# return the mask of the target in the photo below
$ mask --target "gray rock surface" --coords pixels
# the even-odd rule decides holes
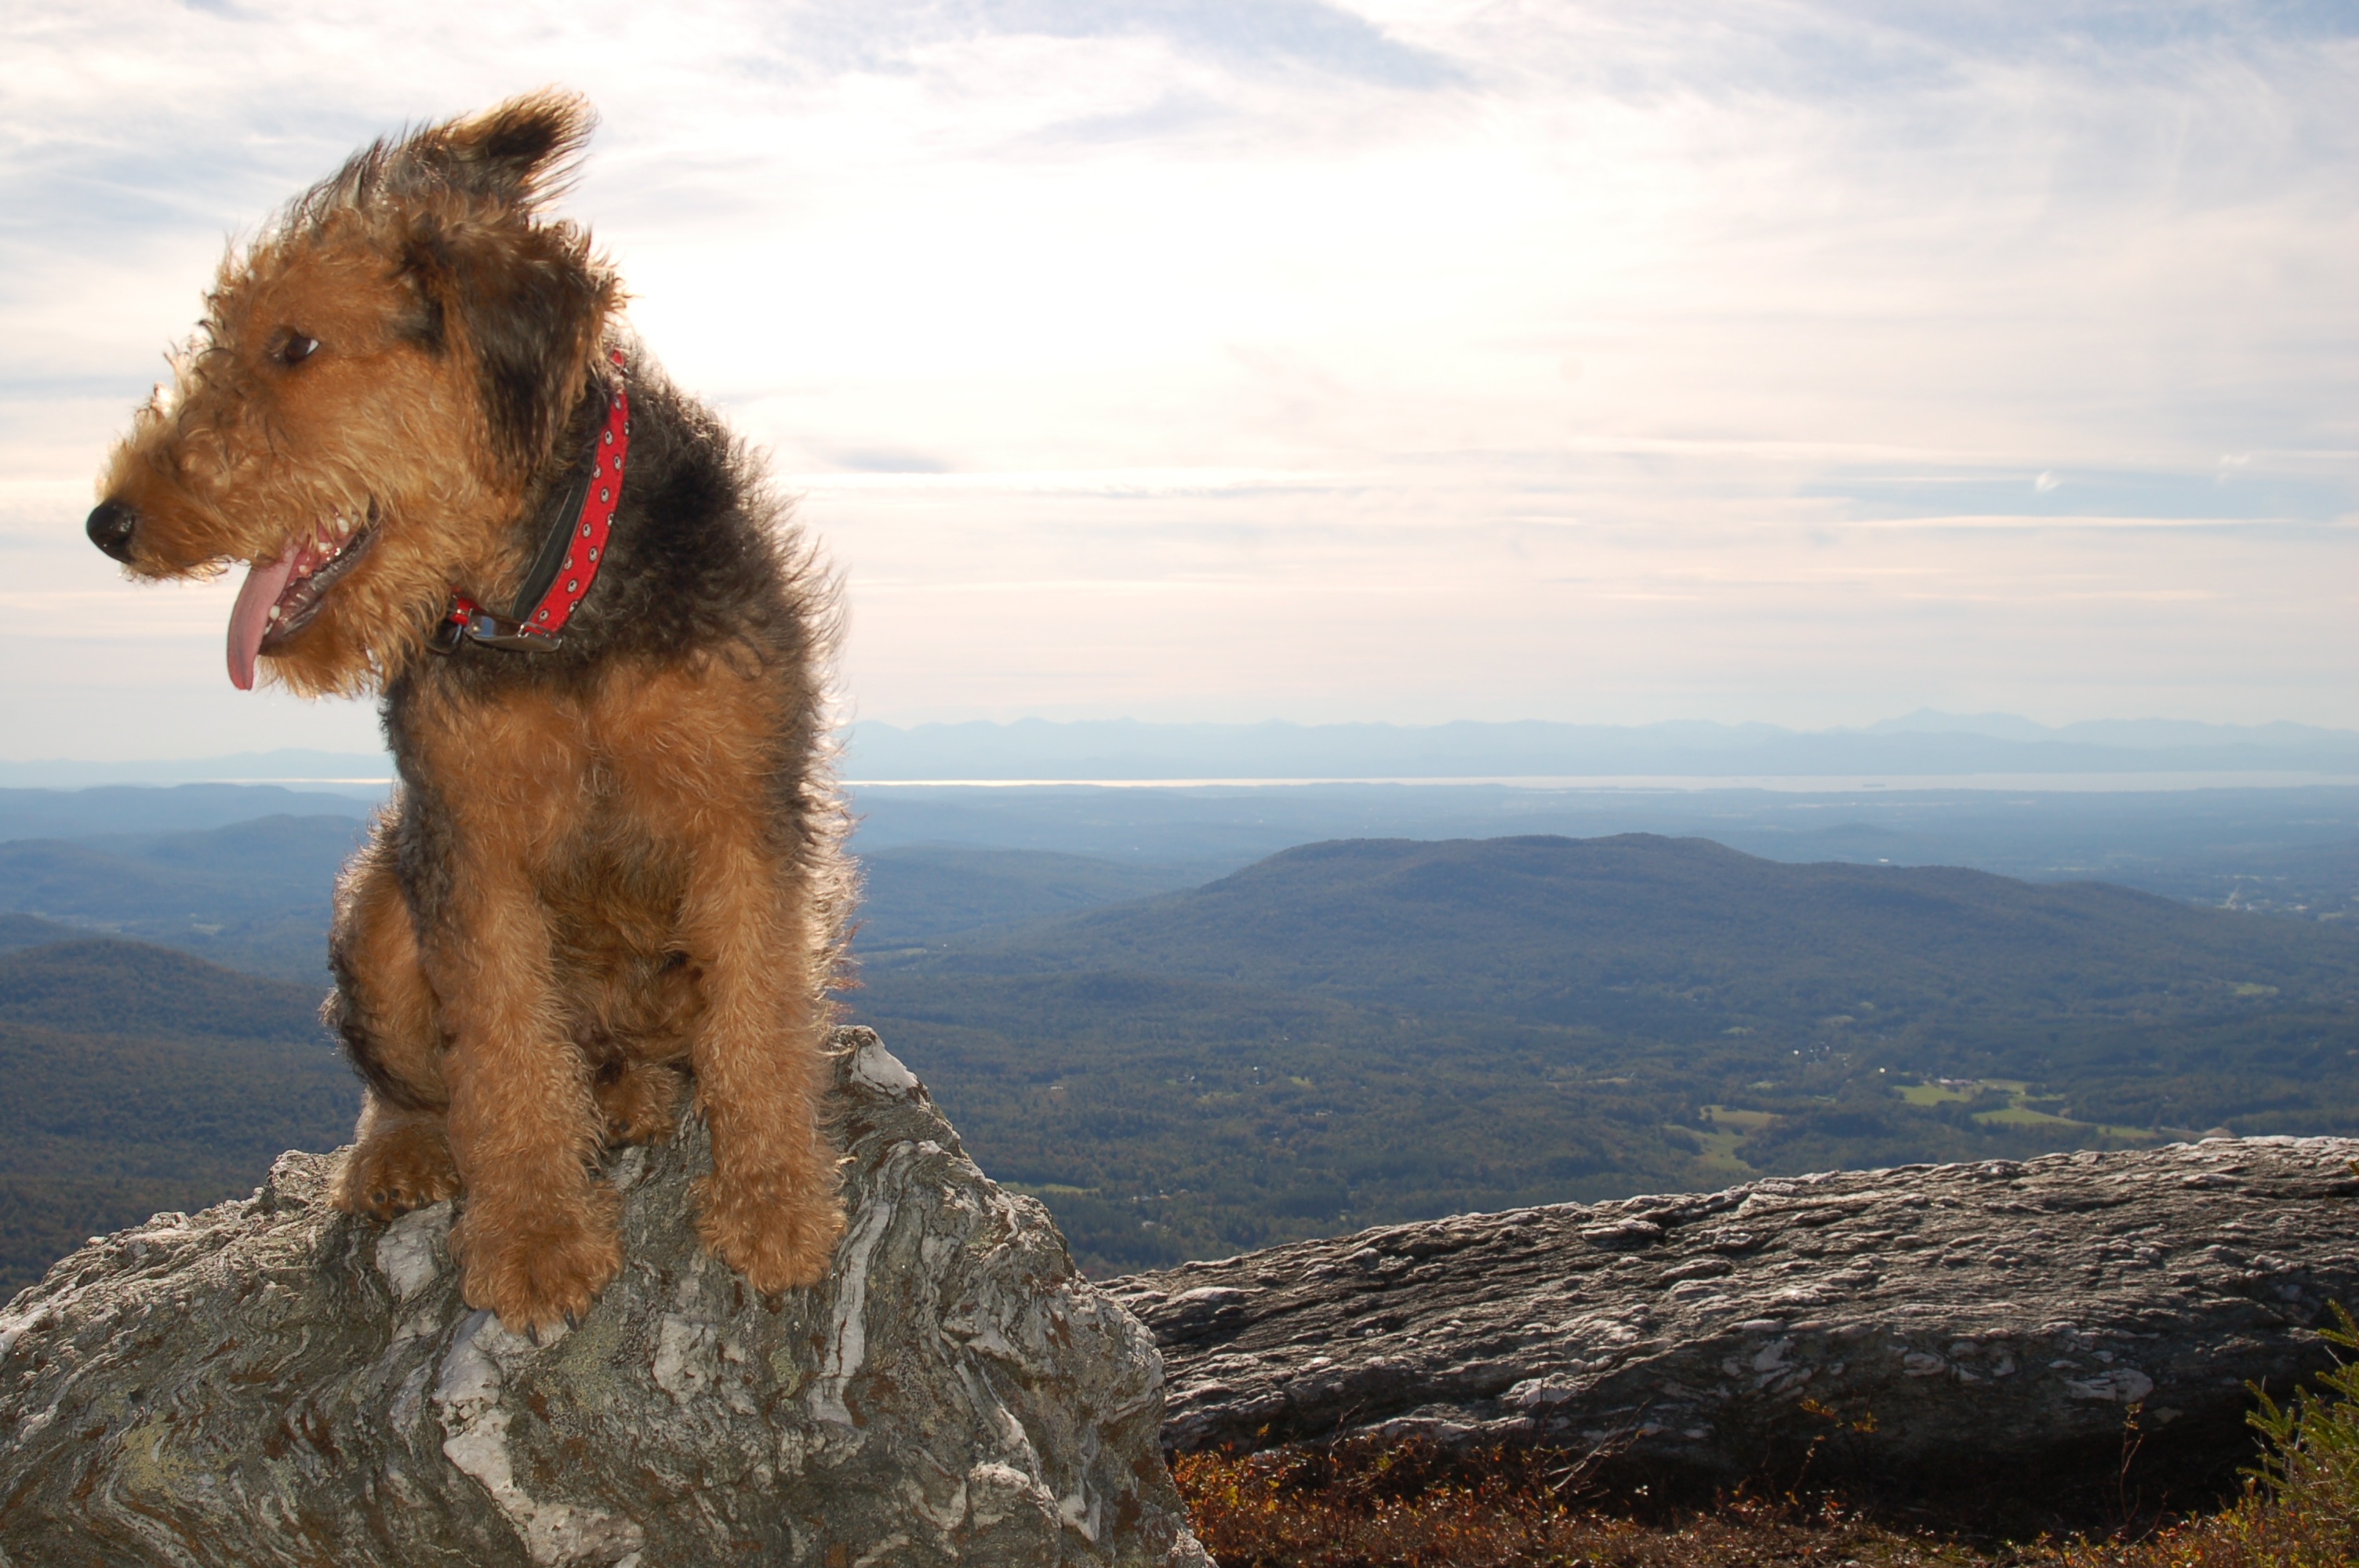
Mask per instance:
[[[625,1195],[626,1268],[578,1327],[536,1345],[462,1305],[447,1250],[447,1204],[384,1226],[335,1214],[324,1199],[335,1156],[284,1155],[255,1197],[114,1235],[66,1259],[0,1314],[0,1564],[26,1568],[105,1564],[503,1565],[877,1564],[1204,1564],[1156,1444],[1162,1412],[1158,1357],[1142,1327],[1076,1272],[1046,1211],[985,1180],[918,1083],[865,1029],[838,1034],[850,1227],[827,1284],[766,1306],[694,1244],[687,1184],[709,1164],[709,1144],[692,1119],[668,1145],[618,1153],[609,1171]]]
[[[2125,1420],[2135,1409],[2148,1454],[2232,1465],[2247,1453],[2248,1379],[2282,1395],[2331,1358],[2316,1330],[2337,1300],[2359,1307],[2359,1141],[2261,1138],[2000,1162],[1763,1180],[1716,1194],[1547,1207],[1395,1227],[1110,1281],[1105,1287],[1148,1324],[1163,1351],[1169,1390],[1167,1447],[1249,1449],[1372,1431],[1479,1444],[1609,1445],[1627,1465],[1713,1482],[1817,1468],[1938,1479],[2005,1473],[2058,1486],[2120,1467]]]

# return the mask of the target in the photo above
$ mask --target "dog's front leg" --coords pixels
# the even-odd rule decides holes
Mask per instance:
[[[682,935],[702,988],[704,1007],[691,1051],[698,1097],[712,1132],[714,1169],[700,1188],[699,1233],[706,1246],[766,1295],[812,1284],[823,1278],[843,1226],[838,1153],[824,1127],[826,1015],[809,918],[810,892],[759,838],[751,821],[726,820],[695,847],[691,890],[682,911]]]
[[[568,1036],[552,991],[551,930],[526,866],[484,834],[469,836],[445,920],[428,946],[429,971],[451,1044],[443,1067],[450,1090],[449,1133],[464,1195],[463,1211],[451,1238],[467,1303],[494,1311],[512,1328],[549,1327],[582,1314],[622,1265],[617,1196],[591,1174],[602,1128],[583,1066]]]
[[[384,1220],[456,1195],[459,1180],[446,1134],[447,1093],[435,1000],[422,969],[413,915],[398,880],[395,815],[375,823],[369,844],[353,859],[340,883],[329,957],[337,983],[325,1013],[367,1087],[354,1141],[332,1193],[338,1208]]]

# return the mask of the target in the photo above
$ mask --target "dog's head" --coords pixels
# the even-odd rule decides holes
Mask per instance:
[[[378,685],[422,650],[455,585],[489,599],[519,579],[531,546],[519,514],[585,387],[620,289],[580,229],[538,216],[574,168],[594,120],[581,99],[548,91],[369,147],[292,204],[257,240],[224,261],[198,334],[175,356],[173,385],[158,390],[110,459],[87,529],[93,543],[141,578],[187,578],[250,564],[228,633],[232,680],[249,687],[258,657],[288,687],[307,694],[359,692]]]

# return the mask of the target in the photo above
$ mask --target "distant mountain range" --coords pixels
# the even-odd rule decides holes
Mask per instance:
[[[0,762],[0,785],[11,790],[80,790],[112,784],[304,784],[320,793],[372,795],[379,793],[395,773],[390,756],[380,752],[345,753],[297,749],[190,759],[107,761],[54,760]]]
[[[1157,723],[1131,720],[975,722],[904,727],[862,720],[845,730],[844,776],[869,782],[1165,780],[1691,778],[2193,773],[2359,777],[2359,732],[2285,722],[2238,725],[2158,719],[2083,721],[2053,728],[2009,714],[1957,715],[1928,708],[1859,728],[1805,732],[1767,724],[1676,721],[1640,726],[1464,721],[1436,725]],[[271,783],[364,796],[380,791],[394,771],[386,755],[287,750],[214,758],[101,762],[67,761],[0,762],[0,787],[60,789],[125,784]]]
[[[78,788],[0,788],[0,840],[78,838],[212,830],[268,817],[337,816],[357,822],[365,818],[375,806],[372,797],[317,791],[297,791],[279,786],[203,783],[174,785],[117,784]]]
[[[1146,780],[1696,778],[1890,776],[2214,774],[2359,776],[2359,733],[2285,723],[2237,726],[2160,720],[2085,722],[2052,729],[2006,715],[1954,716],[1926,710],[1862,729],[1804,732],[1761,724],[1677,722],[1635,727],[1529,722],[1433,725],[1151,724],[1127,720],[937,724],[904,728],[865,721],[849,728],[843,770],[854,781],[1142,781]]]

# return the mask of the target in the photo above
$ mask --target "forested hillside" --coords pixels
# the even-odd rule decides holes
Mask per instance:
[[[117,940],[81,938],[0,953],[0,1296],[27,1283],[89,1235],[138,1222],[163,1209],[192,1209],[248,1192],[286,1148],[331,1149],[348,1138],[359,1098],[353,1079],[316,1018],[321,990],[228,971],[178,952]],[[0,921],[0,948],[40,933],[38,924],[19,915]]]
[[[1703,841],[1638,837],[1340,842],[1288,850],[1207,887],[871,960],[852,1003],[932,1083],[987,1168],[1039,1190],[1089,1258],[1105,1267],[1226,1251],[1355,1223],[1721,1183],[1754,1173],[1990,1156],[2198,1134],[2221,1125],[2249,1132],[2359,1129],[2359,939],[2331,925],[2256,920],[2095,884],[2037,885],[1956,870],[1770,863]]]
[[[863,887],[859,914],[859,939],[864,951],[878,952],[990,926],[1009,925],[1188,887],[1209,879],[1214,870],[1159,863],[1121,863],[1086,856],[1051,852],[931,846],[885,850],[860,857]]]
[[[363,822],[350,815],[275,816],[205,828],[67,838],[30,838],[0,841],[0,907],[29,912],[181,949],[221,965],[307,985],[325,985],[325,937],[336,877],[365,829]]]
[[[846,1002],[931,1083],[986,1170],[1044,1195],[1090,1267],[1105,1270],[1212,1254],[1387,1219],[1728,1184],[1750,1173],[1984,1157],[2202,1134],[2359,1130],[2359,937],[2338,924],[2224,914],[2099,884],[2033,884],[1962,870],[1764,861],[1706,841],[1639,837],[1327,842],[1286,851],[1201,888],[1107,903],[1186,877],[1187,868],[1019,851],[907,849],[871,857],[863,981]],[[0,1269],[19,1282],[91,1231],[245,1191],[284,1147],[331,1148],[347,1138],[358,1092],[313,1016],[324,982],[290,985],[16,914],[0,916]],[[299,840],[322,862],[353,825],[282,819],[247,831],[159,836],[104,851],[140,859],[155,878],[231,879],[242,855]],[[327,878],[295,856],[273,874],[310,890]]]

